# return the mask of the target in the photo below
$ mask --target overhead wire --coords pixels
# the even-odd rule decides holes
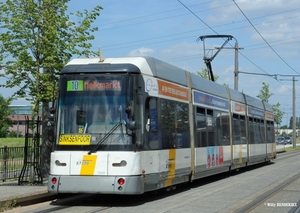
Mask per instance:
[[[124,43],[117,44],[105,46],[102,46],[110,49],[107,50],[112,50],[115,48],[109,48],[109,47],[116,46],[116,47],[120,45],[126,44],[127,47],[123,47],[123,48],[127,48],[128,47],[127,45],[131,43],[142,42],[149,40],[153,40],[162,38],[170,36],[174,36],[174,34],[170,35],[167,35],[154,38],[146,39]],[[215,33],[218,34],[218,33],[198,16],[197,17],[196,13],[191,10],[184,4],[179,0],[177,1],[183,6],[191,13],[195,16],[204,24]],[[242,53],[239,50],[239,54],[240,54],[260,70],[268,75],[270,75],[268,73],[252,61]],[[294,9],[278,13],[271,14],[274,15],[285,13],[296,10],[298,10],[298,8]],[[175,10],[171,10],[164,12],[162,12],[154,14],[154,15],[167,13],[170,12],[180,10],[178,9],[173,9]],[[160,42],[170,41],[170,39],[167,40],[150,42],[145,44],[162,43]],[[135,19],[140,19],[142,17],[136,17],[138,18],[135,18],[123,20],[122,21],[134,20]],[[194,31],[188,31],[190,32],[179,33],[177,34],[184,34],[189,33]],[[260,16],[253,19],[258,19],[262,17],[268,17],[266,16]],[[153,15],[153,14],[149,15],[141,16],[144,17],[154,16]],[[208,3],[213,1],[208,1],[206,2],[200,4],[200,5]],[[162,19],[154,19],[156,20],[151,20],[154,21],[158,21]],[[181,38],[177,38],[175,39],[171,39],[174,40],[183,39]],[[193,56],[189,57],[185,57],[188,58],[192,58]],[[237,21],[239,22],[243,22],[242,19],[241,21]],[[195,36],[187,36],[190,37],[190,38]],[[283,86],[286,86],[280,82]],[[195,57],[198,57],[198,55],[196,56],[195,54]],[[118,23],[116,22],[111,22],[114,23]],[[140,45],[136,45],[134,46],[138,46]],[[173,17],[172,15],[171,19]],[[253,25],[252,22],[251,25]],[[131,47],[133,46],[131,45],[130,45]],[[120,47],[117,48],[120,49]],[[220,6],[223,7],[225,6]],[[166,17],[169,18],[171,17]],[[116,26],[119,27],[121,26]]]
[[[257,29],[252,23],[250,20],[243,11],[238,5],[235,1],[236,0],[232,0],[236,6],[240,11],[246,19],[258,34],[269,47],[281,60],[282,61],[292,70],[298,74],[299,76],[300,74],[299,72],[298,72],[285,61],[270,44],[261,34]],[[274,77],[274,79],[286,88],[292,92],[294,92],[289,88],[285,85],[286,84],[281,83],[281,80],[277,78],[277,75],[275,79]],[[289,76],[287,75],[280,75],[283,76]],[[286,80],[289,81],[294,81],[292,80]],[[296,95],[298,97],[300,97],[300,96]],[[294,75],[289,75],[292,76]]]
[[[179,0],[177,1],[180,3],[198,19],[210,29],[216,34],[218,35],[220,34],[216,31],[210,26],[205,22],[191,10],[183,3]],[[267,74],[269,74],[261,68],[259,67],[253,62],[244,55],[239,51],[240,54],[247,59],[248,59],[249,63],[250,62],[261,70]],[[231,45],[233,47],[230,43],[229,45]]]
[[[181,4],[196,17],[204,24],[216,34],[218,35],[220,34],[216,31],[210,26],[205,22],[191,10],[183,3],[179,0],[177,1]],[[258,75],[275,76],[273,75],[272,75],[267,72],[251,60],[247,57],[240,51],[238,51],[239,53],[240,54],[252,64],[257,68],[266,74],[263,74],[257,73]],[[286,85],[279,81],[275,78],[274,78],[275,80],[287,89],[291,91],[292,91],[291,89],[286,86]],[[248,18],[246,19],[249,21],[251,21]],[[266,42],[268,45],[269,46],[271,45]],[[233,45],[229,44],[229,45],[233,47]],[[251,25],[253,26],[252,22]]]
[[[154,16],[156,16],[159,14],[163,14],[176,11],[181,9],[172,9],[174,10],[170,10],[153,14],[140,16],[134,18],[130,18],[112,22],[104,23],[101,24],[101,26],[108,25],[110,25],[114,23],[124,22],[129,23],[127,22],[133,20],[137,19],[139,20],[142,18]],[[153,38],[145,39],[123,43],[115,43],[111,45],[103,46],[101,47],[106,48],[104,47],[118,46],[124,44],[126,44],[140,42],[148,40],[152,40],[166,37],[170,37],[176,35],[190,33],[195,31],[204,30],[202,29],[197,29],[191,31],[162,36],[157,37]],[[252,18],[252,20],[263,18],[285,13],[289,13],[293,11],[299,10],[299,8],[295,8],[295,9],[285,11],[271,14]],[[109,29],[118,29],[116,28],[131,26],[139,24],[145,24],[145,21],[140,21],[142,22],[136,23],[128,24],[120,26],[116,26],[109,28],[101,29],[101,31]],[[200,4],[191,5],[194,6],[206,4],[212,2],[214,1],[208,1]],[[230,25],[234,23],[227,23],[229,24],[216,25],[215,27]],[[163,19],[159,18],[161,19],[150,20],[149,22],[161,21]],[[228,6],[228,4],[221,6],[210,9],[211,10],[222,7]],[[241,20],[239,21],[235,21],[234,24],[243,22],[245,22],[245,20]],[[189,12],[194,14],[199,11],[194,12],[190,10],[189,11]],[[174,16],[170,17],[163,18],[166,19],[173,18]],[[298,16],[294,16],[292,17],[288,17],[291,18],[300,17]],[[240,29],[244,27],[239,27],[237,28],[233,28],[236,29]],[[268,23],[275,22],[273,21],[269,21]],[[234,30],[232,29],[228,29],[227,31]],[[175,16],[178,17],[178,14]],[[279,19],[279,20],[283,20],[284,19]],[[185,5],[183,6],[187,8]],[[200,10],[200,12],[202,11],[204,10]],[[96,25],[94,26],[98,26],[100,25]],[[279,21],[278,20],[274,20],[277,21]],[[247,27],[249,26],[244,26]]]
[[[143,24],[151,22],[160,21],[165,20],[163,19],[168,19],[176,17],[181,16],[189,15],[189,13],[181,14],[179,15],[177,12],[176,16],[170,16],[163,18],[161,18],[157,19],[157,16],[157,15],[164,14],[176,11],[181,10],[181,8],[176,8],[178,9],[169,10],[161,12],[156,13],[152,13],[148,15],[144,15],[132,18],[129,18],[112,22],[104,23],[102,23],[101,26],[110,25],[114,24],[115,23],[124,22],[127,24],[125,25],[117,26],[101,29],[104,30],[123,27],[135,25],[139,24]],[[144,21],[140,21],[142,18],[150,17],[153,16],[156,18],[156,19],[147,21],[143,20]],[[212,2],[214,1],[208,1],[206,2],[201,2],[203,3],[192,5],[195,6],[207,4]],[[133,20],[139,20],[139,21],[138,23],[128,24],[127,25],[128,21],[132,21]],[[207,10],[201,10],[197,12],[205,11]],[[100,25],[93,25],[96,26],[100,26]],[[225,5],[226,6],[221,6],[223,7],[227,6]]]
[[[285,61],[277,52],[268,42],[261,34],[252,23],[243,11],[238,5],[235,1],[236,0],[232,0],[240,11],[251,25],[254,29],[264,41],[275,54],[286,64],[289,68],[295,72],[300,75],[300,73],[298,72]]]

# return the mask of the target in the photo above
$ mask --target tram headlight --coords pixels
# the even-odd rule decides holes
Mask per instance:
[[[124,160],[123,160],[119,163],[113,163],[112,166],[115,167],[125,167],[127,164],[128,163]]]
[[[56,166],[66,166],[66,163],[62,163],[58,160],[56,160],[55,163]]]

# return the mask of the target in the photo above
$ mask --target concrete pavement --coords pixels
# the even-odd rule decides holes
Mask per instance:
[[[43,184],[37,185],[32,185],[28,184],[26,185],[18,185],[18,183],[13,181],[14,182],[4,182],[0,183],[0,202],[3,203],[11,201],[16,201],[17,205],[26,205],[26,203],[39,202],[40,200],[47,199],[55,198],[56,194],[49,194],[47,191],[47,182]]]

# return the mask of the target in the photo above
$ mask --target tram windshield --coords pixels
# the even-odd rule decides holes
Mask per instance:
[[[59,135],[57,144],[66,147],[87,147],[83,150],[88,150],[97,145],[97,150],[129,149],[127,146],[132,144],[131,139],[126,133],[127,114],[125,113],[126,103],[132,98],[127,94],[126,75],[93,75],[73,75],[61,76],[58,123],[58,131]]]

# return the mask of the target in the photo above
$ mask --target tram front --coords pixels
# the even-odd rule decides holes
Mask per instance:
[[[139,168],[140,160],[140,153],[136,152],[136,138],[134,133],[136,129],[134,106],[133,88],[134,80],[137,75],[132,72],[138,68],[129,65],[107,66],[107,71],[104,64],[98,66],[92,65],[86,65],[82,66],[75,65],[67,66],[62,71],[60,79],[60,86],[57,113],[57,134],[55,143],[51,154],[50,171],[48,182],[48,191],[52,193],[95,193],[118,194],[139,194],[143,193],[143,188],[141,172]]]

